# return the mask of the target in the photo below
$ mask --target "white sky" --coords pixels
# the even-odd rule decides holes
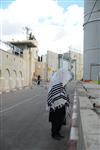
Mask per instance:
[[[65,12],[63,7],[59,6],[57,2],[53,0],[17,0],[11,4],[8,8],[4,9],[0,9],[0,13],[1,31],[1,39],[4,40],[13,40],[11,39],[18,40],[26,39],[24,27],[26,26],[32,29],[32,31],[36,38],[38,42],[39,53],[42,54],[46,54],[47,50],[53,51],[58,53],[62,53],[68,51],[70,46],[73,49],[79,50],[81,53],[83,50],[83,7],[79,7],[77,4],[69,6]]]

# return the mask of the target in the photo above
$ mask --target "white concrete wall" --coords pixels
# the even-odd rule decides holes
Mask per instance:
[[[84,0],[84,79],[87,80],[97,80],[97,76],[99,75],[100,70],[100,66],[95,66],[93,67],[92,65],[92,72],[91,69],[90,70],[92,64],[100,64],[100,2],[99,0],[95,3],[95,0]],[[93,10],[91,14],[92,7],[93,9],[94,3],[95,5],[94,9]]]
[[[33,73],[35,70],[35,60],[33,56],[34,50],[34,49],[29,50],[31,51],[31,55],[30,57],[29,51],[27,48],[23,53],[23,57],[18,56],[14,54],[10,53],[6,51],[0,50],[0,91],[2,91],[9,90],[17,88],[21,88],[25,86],[30,86],[28,85],[32,84],[32,79]]]
[[[1,57],[0,66],[0,73],[1,71],[0,80],[0,91],[9,90],[19,87],[22,87],[23,85],[23,84],[22,80],[25,79],[24,74],[25,74],[24,72],[24,68],[25,62],[23,58],[7,52],[2,50],[0,50],[0,59]]]

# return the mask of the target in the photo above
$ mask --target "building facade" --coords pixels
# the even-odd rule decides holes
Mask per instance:
[[[59,54],[49,51],[47,51],[47,53],[44,57],[43,55],[41,60],[41,56],[39,59],[37,63],[36,64],[36,75],[40,75],[42,80],[48,81],[50,80],[54,72],[55,72],[59,69],[63,67],[64,68],[68,68],[66,69],[72,70],[72,71],[74,75],[74,79],[77,80],[81,80],[83,77],[83,54],[73,51],[68,52],[63,54]]]
[[[61,59],[61,64],[60,62],[61,66],[68,68],[66,69],[72,70],[72,71],[74,75],[74,79],[77,80],[81,80],[83,77],[83,54],[73,51],[69,51],[69,52],[62,54]]]
[[[46,72],[46,78],[47,76],[46,80],[49,81],[51,78],[54,72],[56,72],[58,69],[58,54],[50,51],[47,51],[47,56],[46,65],[47,63]]]
[[[72,69],[74,73],[75,79],[77,80],[81,80],[83,77],[83,54],[82,54],[78,52],[72,51],[70,52],[72,64]]]
[[[72,70],[74,73],[74,79],[75,79],[79,80],[83,78],[83,55],[79,53],[72,51],[63,54],[59,54],[49,51],[47,51],[47,54],[40,57],[38,55],[38,51],[37,42],[33,40],[28,40],[24,41],[13,41],[8,43],[4,43],[0,45],[0,91],[11,90],[13,90],[17,88],[21,88],[27,86],[32,86],[32,84],[33,80],[37,80],[37,76],[40,75],[42,80],[45,81],[49,81],[51,78],[54,72],[56,72],[59,68],[63,67],[68,69],[72,69]]]
[[[16,42],[12,41],[14,42],[4,43],[3,42],[3,47],[1,43],[0,48],[0,91],[11,90],[13,90],[17,88],[21,88],[25,86],[31,86],[32,84],[33,72],[35,72],[35,62],[37,58],[37,55],[33,53],[37,53],[38,50],[35,41],[18,41]],[[4,46],[5,44],[5,48]]]
[[[38,56],[38,61],[36,61],[36,68],[35,66],[36,69],[35,70],[36,80],[39,75],[40,75],[40,77],[42,81],[46,81],[46,66],[47,68],[46,61],[46,56],[40,56],[42,57]]]

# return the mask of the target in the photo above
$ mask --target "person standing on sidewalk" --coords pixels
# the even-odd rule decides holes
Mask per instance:
[[[40,81],[41,79],[40,75],[38,75],[37,80],[37,84],[40,85]]]
[[[64,137],[60,134],[60,132],[62,125],[66,124],[66,107],[69,107],[70,102],[69,99],[68,94],[67,96],[66,91],[64,87],[65,83],[66,83],[71,79],[71,75],[70,77],[68,77],[68,73],[67,71],[67,76],[66,81],[64,78],[62,79],[63,72],[61,72],[63,70],[60,70],[60,72],[59,71],[54,74],[49,85],[48,95],[47,102],[49,109],[49,122],[51,122],[51,136],[55,139],[59,140]],[[64,82],[64,86],[63,84]]]

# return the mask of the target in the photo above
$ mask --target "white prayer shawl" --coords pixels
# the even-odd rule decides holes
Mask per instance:
[[[49,85],[48,93],[50,91],[53,86],[57,84],[62,83],[64,87],[72,78],[72,75],[70,71],[66,69],[62,68],[60,69],[56,72],[55,72],[51,78]]]
[[[52,109],[56,109],[54,108],[59,107],[57,108],[61,107],[66,104],[67,105],[69,105],[70,101],[69,103],[69,98],[67,94],[66,95],[66,91],[64,87],[72,77],[70,72],[68,70],[64,69],[59,69],[52,77],[49,85],[48,94],[47,102],[48,106],[52,108]]]
[[[50,107],[53,109],[55,109],[57,106],[58,108],[61,107],[66,104],[67,105],[69,105],[70,101],[69,103],[69,98],[66,94],[66,92],[64,88],[62,83],[61,83],[54,85],[51,89],[48,94],[48,99],[47,100],[49,108]]]

